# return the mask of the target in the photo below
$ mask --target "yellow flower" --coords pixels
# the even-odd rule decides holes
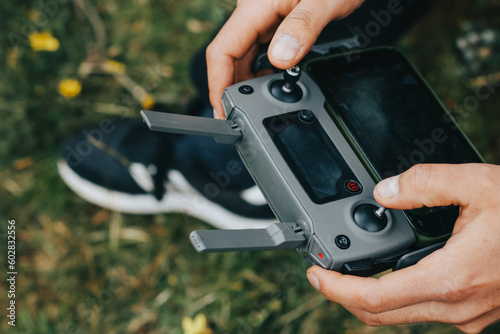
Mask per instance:
[[[27,15],[29,20],[33,22],[37,22],[39,20],[40,16],[40,12],[34,9],[31,9],[28,13]]]
[[[240,281],[236,281],[234,282],[230,282],[228,285],[228,289],[234,291],[242,291],[243,289],[243,283]]]
[[[126,69],[126,65],[120,62],[113,60],[107,60],[104,65],[106,70],[113,73],[120,74],[124,73]]]
[[[59,41],[49,32],[44,32],[40,33],[33,33],[28,36],[31,48],[36,51],[56,51],[59,47]]]
[[[213,332],[212,331],[208,326],[207,320],[205,315],[201,313],[200,313],[193,319],[192,319],[188,317],[183,317],[182,322],[182,327],[184,331],[184,334],[210,334]]]
[[[212,29],[212,27],[211,23],[199,21],[195,19],[191,19],[189,20],[188,20],[186,25],[188,30],[191,32],[196,34]]]
[[[275,311],[280,311],[282,308],[282,304],[279,300],[275,299],[271,301],[269,305],[270,310]]]
[[[151,94],[147,94],[142,98],[141,103],[142,107],[147,110],[152,108],[154,106],[155,102],[155,101],[152,95]]]
[[[167,280],[169,284],[170,285],[174,287],[178,284],[178,279],[176,275],[170,274],[169,276],[168,274]]]
[[[67,99],[70,99],[76,96],[80,93],[82,88],[80,82],[74,79],[65,79],[61,81],[60,81],[58,89],[59,93]]]

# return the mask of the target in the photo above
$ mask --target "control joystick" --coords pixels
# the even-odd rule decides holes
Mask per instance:
[[[369,232],[378,232],[383,230],[387,225],[387,217],[385,214],[386,208],[382,207],[377,208],[376,206],[369,204],[362,204],[355,208],[353,213],[353,217],[356,224],[361,228]]]
[[[298,102],[302,98],[303,94],[301,88],[297,84],[301,74],[300,67],[296,66],[286,70],[283,75],[283,79],[275,81],[271,84],[270,90],[272,95],[277,99],[283,102],[290,103]]]

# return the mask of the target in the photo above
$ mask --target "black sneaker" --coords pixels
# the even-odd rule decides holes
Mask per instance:
[[[64,182],[82,198],[96,205],[115,211],[134,214],[154,214],[172,212],[181,212],[205,221],[218,228],[230,229],[253,228],[261,228],[276,222],[275,218],[262,195],[240,160],[234,146],[216,144],[211,138],[165,134],[150,131],[141,119],[104,119],[95,126],[81,131],[68,140],[63,146],[62,156],[58,163],[58,170]],[[209,116],[212,112],[212,107],[195,104],[188,109],[195,110],[198,116]]]

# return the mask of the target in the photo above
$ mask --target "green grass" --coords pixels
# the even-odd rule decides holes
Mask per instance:
[[[182,333],[181,318],[202,313],[206,315],[214,333],[458,333],[451,325],[425,324],[371,328],[364,325],[340,306],[327,301],[309,285],[305,276],[306,266],[295,251],[218,254],[198,254],[192,249],[187,236],[191,230],[208,227],[205,223],[180,214],[149,216],[133,216],[107,211],[81,200],[62,183],[55,168],[62,142],[73,133],[106,117],[137,116],[141,103],[109,74],[83,74],[81,64],[86,61],[113,59],[126,65],[126,75],[160,101],[177,110],[195,94],[188,80],[189,57],[208,42],[233,4],[230,0],[207,1],[203,0],[94,1],[84,10],[78,9],[78,4],[88,2],[74,0],[54,7],[46,21],[39,18],[37,30],[49,30],[61,43],[56,52],[34,52],[22,35],[30,29],[26,22],[34,10],[43,11],[40,2],[2,3],[0,62],[0,205],[1,245],[5,244],[7,219],[15,219],[17,236],[17,319],[15,328],[8,326],[6,317],[2,316],[0,331],[7,333]],[[458,107],[476,88],[470,83],[478,77],[499,72],[498,43],[490,47],[492,52],[481,61],[482,67],[474,70],[454,42],[469,32],[491,27],[500,30],[500,20],[492,15],[495,1],[463,1],[458,5],[451,1],[435,2],[432,12],[416,26],[399,44],[453,113],[478,149],[489,162],[500,163],[500,117],[498,113],[500,94],[496,91],[466,118]],[[64,78],[77,78],[82,84],[82,93],[69,101],[57,93],[58,82]],[[1,278],[0,308],[7,307],[6,281]],[[3,245],[0,260],[2,273],[7,272]],[[19,44],[14,48],[8,38],[17,35]],[[494,325],[486,333],[496,333],[500,327]]]

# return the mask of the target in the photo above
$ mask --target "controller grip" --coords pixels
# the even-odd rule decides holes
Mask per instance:
[[[433,252],[441,248],[445,245],[446,241],[445,241],[420,249],[410,253],[406,254],[399,259],[394,268],[394,270],[399,270],[413,265],[419,262],[420,260],[429,255]]]

